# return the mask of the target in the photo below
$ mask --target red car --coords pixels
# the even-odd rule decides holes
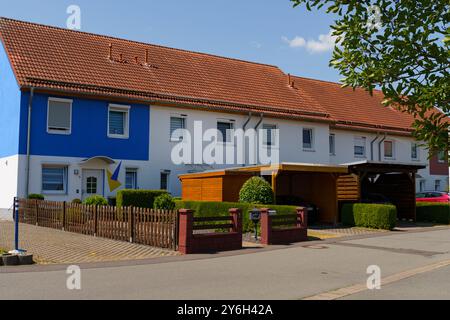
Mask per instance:
[[[416,201],[421,202],[432,202],[449,203],[450,201],[450,197],[448,193],[442,192],[430,191],[432,192],[422,192],[417,194],[416,197]]]

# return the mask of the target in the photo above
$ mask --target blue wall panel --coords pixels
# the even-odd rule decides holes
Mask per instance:
[[[0,43],[0,158],[15,155],[19,153],[19,134],[20,112],[20,101],[21,93],[10,64],[2,43]]]
[[[114,159],[133,160],[149,160],[149,119],[150,115],[149,106],[145,105],[132,104],[130,111],[130,130],[128,139],[121,139],[109,138],[107,134],[108,109],[109,103],[108,101],[63,97],[73,100],[72,111],[72,130],[70,135],[47,134],[47,108],[49,95],[35,94],[33,100],[31,139],[31,154],[43,156],[76,157],[87,158],[97,156],[107,156]],[[26,110],[29,93],[24,93],[22,101],[22,110]],[[27,116],[23,116],[21,122],[25,123],[22,127],[21,136],[26,135],[26,121]],[[20,153],[26,153],[26,139],[21,139]]]

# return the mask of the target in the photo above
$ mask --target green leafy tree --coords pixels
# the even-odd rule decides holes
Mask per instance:
[[[170,194],[166,193],[155,198],[154,203],[154,209],[167,210],[174,210],[176,204],[173,197]]]
[[[240,191],[240,202],[245,203],[268,205],[273,204],[274,200],[274,193],[270,185],[267,181],[260,177],[252,177],[244,184]]]
[[[450,0],[374,0],[370,1],[350,0],[291,0],[295,7],[304,5],[309,10],[324,8],[327,13],[334,14],[338,18],[331,27],[337,39],[333,57],[330,64],[344,76],[343,86],[362,87],[372,93],[375,88],[380,87],[385,96],[384,105],[395,107],[414,116],[415,120],[412,125],[417,139],[426,142],[430,150],[444,150],[449,148],[448,117],[450,113],[449,95],[450,91],[450,57],[449,53],[450,39]],[[444,112],[436,112],[435,106]]]

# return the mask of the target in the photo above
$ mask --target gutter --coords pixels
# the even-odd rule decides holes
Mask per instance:
[[[26,177],[25,194],[27,198],[29,196],[29,192],[30,170],[30,154],[31,140],[30,142],[31,136],[31,122],[32,108],[34,93],[34,89],[32,86],[30,89],[30,94],[28,106],[27,133],[27,139],[26,170]]]
[[[375,160],[374,159],[374,144],[378,139],[380,137],[378,131],[375,139],[371,141],[371,161]]]
[[[378,147],[379,156],[379,160],[381,163],[382,159],[381,152],[381,147],[382,143],[386,140],[387,136],[387,133],[384,133],[384,135],[383,139],[379,142],[378,146],[379,148]]]

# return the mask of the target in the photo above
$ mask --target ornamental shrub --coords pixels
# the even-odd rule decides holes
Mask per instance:
[[[239,201],[243,203],[249,203],[256,204],[269,205],[273,204],[274,200],[274,193],[270,185],[267,181],[260,177],[252,177],[244,184],[240,191],[239,197]]]
[[[83,202],[83,204],[88,205],[108,206],[108,201],[103,197],[98,195],[94,195],[85,199]]]
[[[174,210],[176,204],[172,196],[166,193],[155,198],[154,203],[154,209],[167,210]]]
[[[357,203],[353,204],[345,204],[342,209],[342,221],[344,225],[370,228],[377,229],[391,230],[396,227],[397,217],[397,209],[394,205],[374,204],[368,204]]]

